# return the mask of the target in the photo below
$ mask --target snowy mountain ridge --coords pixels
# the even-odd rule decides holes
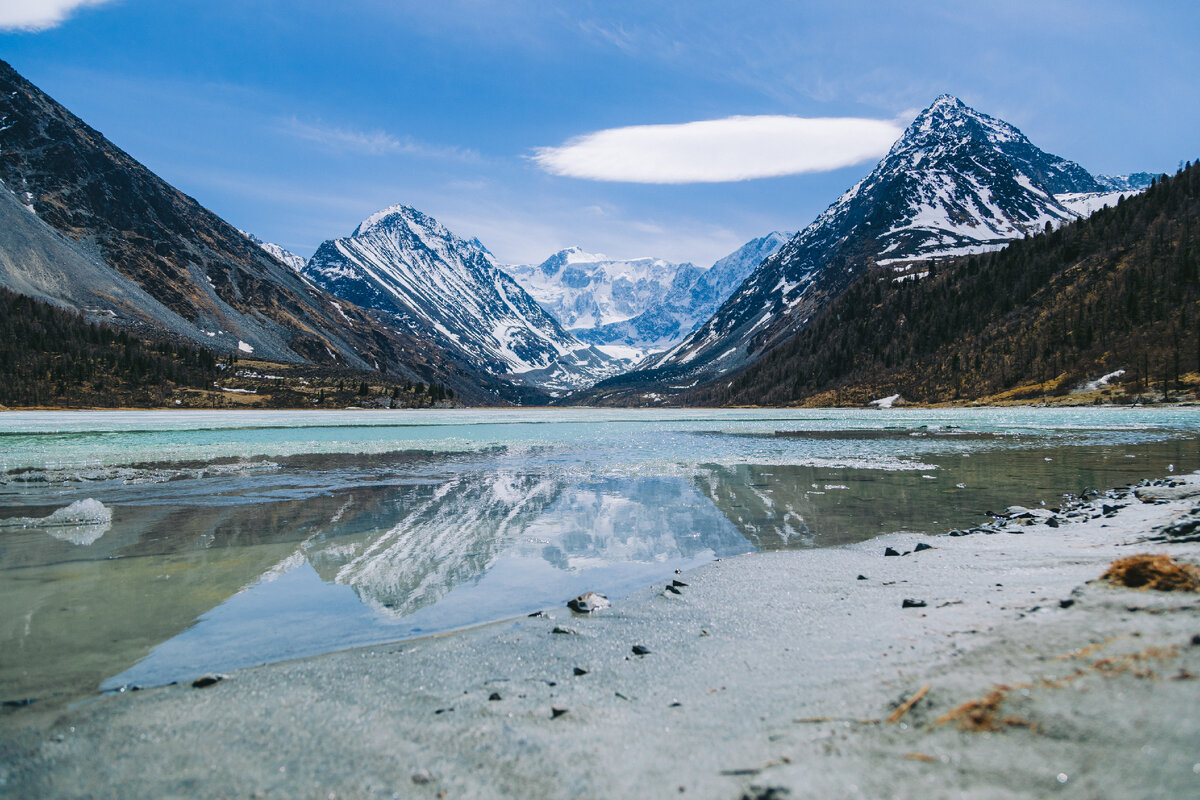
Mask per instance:
[[[538,265],[518,265],[504,267],[530,294],[574,335],[615,356],[628,357],[638,360],[646,354],[667,349],[708,318],[761,261],[778,250],[794,233],[776,231],[747,243],[706,270],[689,263],[676,264],[662,259],[648,258],[621,260],[587,252],[578,247],[565,248]]]
[[[658,380],[709,379],[753,361],[805,325],[814,311],[871,265],[922,260],[997,249],[1014,240],[1082,216],[1117,197],[1078,164],[1038,149],[1016,127],[975,110],[950,95],[942,95],[920,113],[877,166],[757,269],[705,324],[668,352],[646,363]]]
[[[265,251],[296,271],[300,272],[306,262],[304,258],[275,243],[264,241],[252,233],[239,229],[241,233]]]
[[[466,357],[470,363],[489,373],[554,391],[582,387],[629,367],[571,336],[499,267],[491,253],[479,241],[460,238],[435,219],[412,207],[396,204],[368,216],[350,237],[323,242],[300,273],[335,296],[388,315],[396,324]]]

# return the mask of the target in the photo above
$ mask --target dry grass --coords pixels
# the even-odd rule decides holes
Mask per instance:
[[[1116,586],[1142,590],[1200,592],[1200,569],[1192,565],[1177,562],[1166,555],[1139,554],[1116,560],[1100,578]]]
[[[942,715],[935,721],[935,725],[939,726],[951,723],[957,723],[959,730],[970,732],[991,732],[1000,731],[1010,727],[1023,727],[1037,732],[1037,725],[1029,720],[1011,715],[1000,716],[1000,708],[1012,688],[1006,685],[999,684],[982,699],[969,701]]]

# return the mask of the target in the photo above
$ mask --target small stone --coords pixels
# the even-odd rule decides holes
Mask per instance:
[[[933,546],[929,545],[925,543],[919,543],[914,547],[914,552],[922,552],[922,551],[934,549]]]
[[[578,613],[591,613],[597,610],[610,607],[611,604],[607,597],[598,593],[589,591],[567,602],[569,609]]]
[[[1059,607],[1065,609],[1071,607],[1075,604],[1075,600],[1071,598],[1067,598],[1059,601]]]
[[[194,688],[205,688],[216,684],[223,680],[226,676],[215,674],[207,674],[191,682]]]
[[[575,676],[582,676],[588,674],[588,670],[580,667],[574,667],[573,672]]]
[[[688,587],[688,584],[678,580],[672,580],[672,586],[680,588]]]
[[[419,785],[424,785],[429,783],[433,780],[431,775],[426,772],[419,772],[413,774],[411,777],[412,783]]]
[[[546,616],[544,611],[537,611],[526,615],[530,618],[538,618]]]
[[[579,633],[572,629],[561,626],[556,626],[551,630],[552,634],[575,635]]]
[[[1057,528],[1061,526],[1059,522],[1056,517],[1051,517],[1046,520],[1046,525],[1051,528]]]
[[[439,715],[450,712],[454,711],[454,707],[449,707],[445,708],[435,709],[435,715]]]
[[[868,580],[868,579],[865,575],[859,574],[856,579],[857,580],[861,581]]]
[[[489,695],[488,700],[491,701],[501,701],[502,697],[499,692],[494,692]]]
[[[551,707],[551,719],[557,718],[568,713],[568,709],[564,708],[556,707]]]
[[[652,652],[648,648],[642,645],[635,645],[631,648],[634,655],[642,656],[650,654]]]
[[[1200,646],[1200,634],[1196,634],[1191,637],[1191,646]]]
[[[677,595],[681,595],[682,593],[679,588],[673,585],[668,585],[665,587],[665,591]]]
[[[669,708],[675,708],[683,706],[681,705],[683,704],[678,701],[674,701],[668,705]]]
[[[927,606],[926,601],[917,599],[905,598],[902,602],[902,608],[922,608]]]
[[[883,555],[888,557],[899,556],[902,554],[891,547],[887,547]]]

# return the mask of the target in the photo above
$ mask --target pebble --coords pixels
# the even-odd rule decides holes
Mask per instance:
[[[606,596],[595,592],[589,591],[567,602],[568,607],[573,611],[580,613],[591,613],[594,611],[610,607],[611,603]]]
[[[884,556],[899,556],[902,554],[897,551],[891,547],[887,547],[884,552]]]
[[[926,601],[917,599],[905,598],[902,602],[902,608],[922,608],[927,606]]]
[[[579,633],[572,629],[561,626],[556,626],[551,630],[552,634],[576,635]]]
[[[913,552],[922,552],[922,551],[934,549],[934,546],[924,543],[918,543],[915,547]]]
[[[209,674],[199,677],[191,683],[194,688],[205,688],[213,685],[225,679],[225,675],[220,675]]]
[[[564,708],[556,707],[551,707],[551,719],[557,718],[568,713],[568,709]]]
[[[582,676],[588,674],[588,670],[580,667],[574,667],[573,672],[575,676]]]
[[[642,645],[633,645],[632,650],[633,654],[641,656],[647,655],[652,652],[646,647]]]
[[[488,698],[489,701],[498,701],[502,700],[501,694],[497,692],[493,692]]]

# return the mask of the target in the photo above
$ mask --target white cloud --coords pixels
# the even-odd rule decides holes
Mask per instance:
[[[452,147],[445,147],[426,144],[409,137],[398,137],[380,130],[370,130],[362,131],[327,125],[319,122],[306,122],[293,117],[283,121],[282,131],[299,139],[316,143],[332,150],[374,155],[395,153],[434,158],[440,158],[472,162],[480,159],[475,151]]]
[[[38,31],[52,28],[64,22],[74,10],[81,7],[101,4],[110,0],[0,0],[0,29]]]
[[[537,148],[532,158],[543,170],[556,175],[605,181],[668,184],[728,182],[837,169],[882,156],[904,131],[895,121],[857,118],[806,118],[782,116],[737,116],[724,119],[677,124],[637,126],[604,130],[575,138],[558,147]]]

